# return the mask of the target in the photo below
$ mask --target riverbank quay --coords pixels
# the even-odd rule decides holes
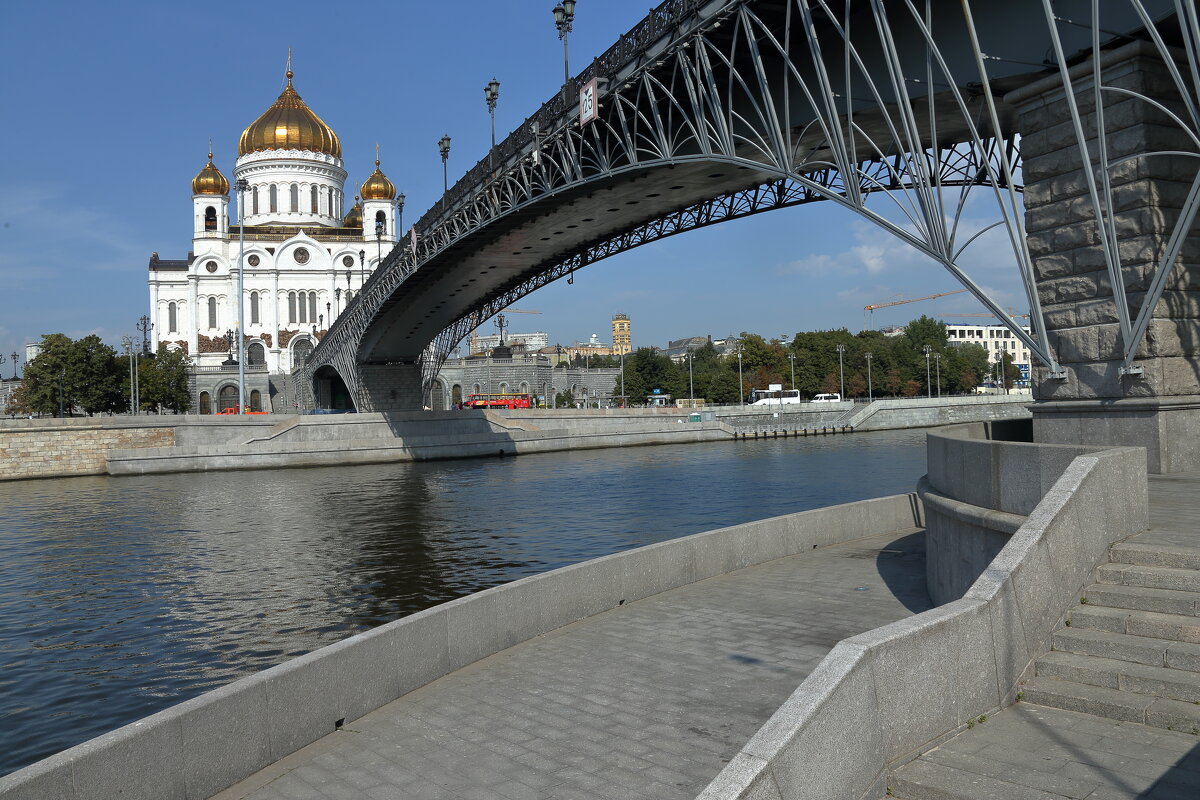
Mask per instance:
[[[441,459],[504,456],[594,448],[720,441],[751,436],[925,427],[961,422],[1029,418],[1027,395],[985,397],[921,398],[854,403],[807,404],[772,410],[759,407],[721,407],[703,410],[698,421],[690,409],[543,409],[490,411],[394,412],[335,415],[192,416],[17,420],[0,420],[0,480],[92,474],[122,475],[384,463]]]
[[[661,727],[643,731],[632,715],[660,690],[686,705],[704,698],[719,717],[741,705],[738,724],[725,731],[720,720],[683,726],[684,739],[664,758],[673,763],[694,746],[711,752],[693,755],[711,776],[747,732],[764,719],[801,676],[783,662],[812,665],[844,635],[911,612],[924,607],[923,570],[916,539],[900,543],[922,523],[916,496],[900,495],[787,515],[663,542],[536,575],[430,608],[251,676],[83,744],[0,779],[0,796],[7,798],[202,798],[228,787],[325,736],[346,737],[361,717],[465,667],[467,678],[490,657],[533,639],[535,648],[563,646],[558,658],[608,664],[599,677],[558,670],[556,681],[577,681],[579,707],[568,715],[556,710],[522,724],[532,728],[547,724],[546,738],[578,745],[577,756],[605,749],[571,737],[571,724],[605,716],[595,693],[608,685],[628,706],[611,708],[612,756],[621,770],[628,764],[618,742],[658,738]],[[829,580],[817,593],[832,597],[821,615],[803,599],[805,588],[786,563],[770,567],[761,580],[739,581],[733,573],[800,556],[832,559],[813,571],[812,581]],[[506,729],[528,699],[512,695],[488,709],[466,696],[452,713],[464,719],[491,717]],[[679,677],[683,669],[698,681],[707,665],[752,691],[761,682],[773,683],[775,695],[746,701],[720,681],[697,684]],[[579,649],[554,632],[614,611],[598,625],[594,648]],[[662,687],[633,679],[660,646],[668,628],[676,631],[675,647],[656,658]],[[697,593],[683,604],[638,608],[639,601],[693,585]],[[539,771],[552,773],[578,766],[574,761],[554,765],[527,747]],[[458,761],[456,768],[480,780],[487,764]],[[638,767],[665,767],[660,784],[673,786],[669,765],[649,760]],[[858,607],[875,609],[886,616],[856,618]],[[563,700],[561,693],[533,685],[530,691]],[[723,643],[712,637],[718,622],[731,638]],[[444,768],[455,752],[446,748],[436,760]],[[878,543],[849,545],[862,539],[884,535]],[[623,650],[626,637],[644,644]],[[821,552],[845,544],[840,556]],[[776,586],[775,600],[768,600],[767,584]],[[669,714],[646,726],[671,723]],[[434,745],[445,736],[430,728]],[[698,771],[687,784],[698,790]],[[620,778],[623,786],[640,768]]]

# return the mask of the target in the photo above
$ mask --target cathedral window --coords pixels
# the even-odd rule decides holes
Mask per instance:
[[[251,194],[252,196],[252,213],[256,215],[259,214],[259,187],[253,187]]]
[[[288,322],[293,324],[297,322],[296,297],[296,292],[288,292]]]
[[[311,188],[311,213],[316,214],[319,212],[318,187],[314,184]]]
[[[278,189],[277,185],[273,184],[269,188],[269,208],[270,212],[278,212]]]
[[[217,328],[217,301],[215,297],[209,297],[207,301],[208,311],[208,326],[211,330]]]
[[[210,394],[207,392],[201,392],[199,396],[199,413],[203,415],[212,414]]]
[[[177,304],[171,301],[168,305],[168,333],[174,333],[178,331],[177,322]]]
[[[250,410],[256,412],[262,411],[261,394],[260,390],[252,390],[250,394]]]
[[[259,298],[260,296],[258,292],[250,292],[250,324],[259,324],[260,321],[259,316]]]
[[[328,187],[328,216],[335,216],[334,191],[332,187]]]
[[[299,185],[294,183],[290,185],[290,209],[293,213],[299,211]]]
[[[317,321],[317,292],[310,292],[308,297],[309,309],[309,320],[313,322]]]
[[[307,292],[298,292],[298,322],[303,323],[307,322]]]
[[[211,206],[205,208],[204,217],[204,231],[215,231],[217,228],[217,218],[215,208]]]
[[[252,365],[265,365],[265,348],[263,344],[258,342],[252,342],[247,346],[246,351],[247,364]]]

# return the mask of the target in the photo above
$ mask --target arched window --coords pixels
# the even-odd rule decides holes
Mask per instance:
[[[463,402],[462,390],[462,386],[458,384],[454,384],[451,389],[451,403],[456,406]]]
[[[265,348],[263,344],[258,342],[251,342],[246,349],[246,357],[248,365],[265,365]]]
[[[317,292],[310,292],[308,297],[309,317],[309,322],[317,322]]]
[[[306,292],[299,292],[297,296],[298,320],[299,323],[307,323],[307,299]]]
[[[299,188],[298,184],[292,183],[290,186],[290,210],[294,212],[299,211]]]
[[[213,231],[217,230],[217,215],[214,207],[210,206],[205,208],[204,217],[204,231]]]
[[[207,415],[212,413],[210,393],[206,392],[201,392],[199,396],[199,414]]]
[[[327,193],[328,195],[328,215],[332,216],[336,216],[336,207],[334,203],[334,191],[332,187],[328,187]]]
[[[252,213],[256,215],[259,213],[259,187],[255,186],[252,191]]]
[[[208,326],[211,330],[217,328],[217,299],[214,297],[209,297],[207,301],[208,309]]]
[[[259,324],[260,320],[260,293],[251,291],[250,294],[250,324]]]
[[[294,292],[288,292],[288,322],[293,324],[297,322],[296,293]]]
[[[499,385],[499,394],[507,394],[509,391],[509,384],[503,380]]]
[[[306,337],[296,342],[293,348],[293,369],[303,365],[313,350],[313,345],[309,339]]]
[[[311,213],[317,214],[319,210],[318,192],[318,188],[315,184],[311,186]]]
[[[480,384],[475,384],[473,394],[477,395],[481,394],[482,390]]]
[[[519,392],[522,394],[528,394],[530,389],[528,382],[522,381],[519,388]]]
[[[270,212],[278,212],[278,196],[277,185],[273,184],[269,188],[269,208]]]
[[[376,229],[379,230],[380,223],[382,223],[382,234],[387,237],[387,226],[386,224],[387,220],[385,212],[381,210],[376,212],[375,218],[376,224]]]
[[[221,388],[218,395],[219,412],[235,408],[238,404],[238,391],[236,386],[232,385],[228,385]]]
[[[249,410],[254,411],[262,411],[261,402],[261,392],[258,390],[252,390],[250,393]]]
[[[177,304],[171,301],[168,305],[168,333],[176,333],[178,328],[177,321]]]

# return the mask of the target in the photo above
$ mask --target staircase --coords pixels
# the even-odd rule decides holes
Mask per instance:
[[[1098,568],[1095,583],[1085,589],[1078,605],[1052,637],[1052,651],[1036,660],[1036,675],[1023,686],[1023,700],[1027,702],[1200,735],[1200,548],[1181,541],[1181,536],[1151,531],[1116,545],[1110,549],[1110,562]]]

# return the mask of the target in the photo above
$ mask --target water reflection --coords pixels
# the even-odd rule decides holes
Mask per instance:
[[[911,490],[924,468],[924,435],[916,431],[818,438],[586,451],[500,459],[359,467],[113,478],[98,477],[0,484],[0,774],[216,686],[391,619],[470,592],[584,559],[729,524],[834,503]]]

